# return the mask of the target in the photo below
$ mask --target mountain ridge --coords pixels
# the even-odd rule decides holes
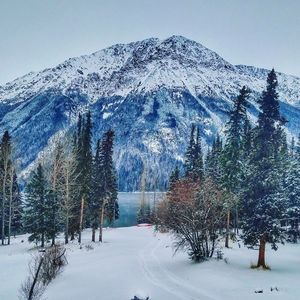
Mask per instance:
[[[127,44],[118,44],[87,55],[71,58],[52,68],[48,68],[36,73],[29,73],[0,87],[0,130],[10,130],[17,144],[22,145],[15,155],[21,158],[21,168],[26,171],[35,164],[37,157],[50,148],[48,141],[56,135],[67,133],[75,125],[77,113],[91,110],[94,122],[94,140],[98,138],[110,127],[116,131],[115,161],[119,173],[121,190],[137,190],[139,186],[139,177],[145,164],[149,170],[149,177],[154,177],[159,188],[165,188],[169,173],[176,163],[182,164],[188,135],[192,122],[200,127],[202,140],[205,147],[210,144],[215,134],[222,131],[233,99],[244,84],[252,90],[249,113],[252,120],[255,120],[258,110],[256,100],[265,87],[268,70],[244,65],[232,65],[215,52],[196,42],[181,36],[173,36],[163,40],[152,38]],[[299,120],[300,116],[300,77],[278,73],[279,88],[278,88],[282,112],[290,121],[287,128],[289,134],[296,135],[300,130]],[[151,181],[148,187],[153,189],[156,183]]]

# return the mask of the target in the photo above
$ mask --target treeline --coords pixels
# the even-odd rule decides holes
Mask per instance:
[[[266,88],[258,100],[259,112],[257,120],[253,127],[247,114],[248,102],[250,91],[246,87],[242,88],[231,109],[225,131],[225,139],[217,136],[204,158],[202,150],[199,129],[193,126],[191,132],[190,142],[186,153],[185,172],[182,176],[177,166],[170,177],[170,187],[165,201],[161,204],[158,216],[158,222],[160,226],[172,231],[177,237],[178,241],[177,247],[187,247],[191,257],[196,260],[202,260],[212,256],[216,243],[225,236],[225,246],[229,248],[229,239],[241,229],[240,236],[246,246],[259,246],[259,255],[256,267],[268,268],[265,259],[265,251],[266,243],[270,243],[273,249],[277,249],[279,243],[286,241],[297,242],[300,236],[298,225],[300,214],[300,139],[297,143],[293,140],[289,148],[284,126],[287,121],[280,114],[277,89],[278,83],[274,69],[268,75]]]
[[[113,226],[115,220],[119,218],[119,210],[117,198],[117,177],[113,162],[114,131],[109,130],[104,134],[102,139],[98,140],[94,152],[92,142],[92,121],[90,112],[83,116],[79,115],[77,126],[70,139],[67,135],[54,141],[54,148],[51,154],[40,160],[37,166],[30,175],[24,191],[24,199],[21,199],[12,157],[11,140],[7,131],[4,135],[1,145],[2,195],[1,201],[2,209],[2,245],[6,239],[9,245],[11,233],[24,232],[29,233],[29,240],[44,247],[47,242],[51,241],[52,246],[56,243],[56,239],[59,233],[64,232],[64,240],[66,244],[71,240],[78,238],[78,243],[82,241],[82,229],[92,227],[92,241],[96,241],[96,230],[99,229],[98,241],[102,241],[102,229],[105,221]]]

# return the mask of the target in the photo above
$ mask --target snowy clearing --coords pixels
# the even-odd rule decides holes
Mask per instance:
[[[149,296],[151,300],[225,299],[297,299],[300,292],[299,280],[300,276],[300,245],[288,245],[280,246],[278,252],[267,250],[267,263],[272,267],[271,271],[251,270],[249,265],[257,260],[257,251],[248,249],[244,247],[239,248],[237,244],[233,244],[233,248],[225,251],[224,257],[228,263],[223,260],[213,260],[203,263],[197,264],[190,261],[185,253],[180,252],[173,256],[172,241],[168,234],[155,234],[152,227],[130,227],[124,228],[108,229],[104,231],[104,244],[90,243],[90,230],[85,230],[83,237],[82,250],[77,243],[69,244],[67,255],[69,263],[61,274],[49,285],[45,295],[46,300],[85,300],[131,300],[135,294],[144,297]],[[18,299],[18,290],[27,273],[27,267],[30,256],[34,251],[33,244],[28,244],[25,236],[18,236],[11,246],[0,247],[0,300],[13,300]],[[263,289],[263,294],[254,292]],[[87,245],[92,245],[93,249],[88,249]],[[279,289],[271,291],[271,287]]]

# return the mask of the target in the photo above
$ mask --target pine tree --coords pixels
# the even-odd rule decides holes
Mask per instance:
[[[6,228],[8,214],[7,210],[9,198],[8,193],[8,187],[9,175],[12,164],[11,158],[12,152],[11,137],[8,131],[5,131],[2,138],[1,142],[0,163],[0,175],[1,173],[0,180],[2,188],[1,195],[1,233],[2,244],[3,246],[5,242]]]
[[[76,131],[73,138],[73,143],[72,156],[74,159],[74,166],[75,170],[76,178],[74,185],[76,190],[76,197],[72,199],[73,204],[70,206],[68,202],[68,207],[70,207],[70,211],[68,214],[68,221],[69,225],[68,226],[71,237],[71,241],[75,239],[75,234],[79,232],[79,226],[81,199],[82,193],[81,189],[82,177],[82,169],[81,171],[82,163],[82,132],[83,122],[81,114],[79,114],[78,118]]]
[[[102,241],[102,230],[105,217],[107,222],[113,225],[115,220],[119,219],[119,207],[117,199],[118,195],[117,180],[116,172],[113,161],[113,155],[114,133],[112,130],[108,130],[104,135],[101,141],[99,139],[97,143],[95,156],[93,160],[92,183],[92,187],[90,195],[89,210],[92,229],[92,241],[95,241],[95,232],[99,225],[99,241]]]
[[[9,167],[8,181],[7,185],[8,185],[7,197],[8,199],[7,214],[8,218],[7,223],[7,243],[9,246],[11,238],[11,235],[14,234],[14,235],[21,230],[22,226],[21,218],[23,210],[22,209],[22,203],[19,186],[17,181],[17,177],[16,172],[14,167],[11,163]]]
[[[44,247],[46,240],[47,230],[46,226],[47,226],[46,212],[47,208],[47,183],[45,177],[43,168],[41,164],[39,164],[36,171],[33,171],[30,181],[27,185],[25,191],[26,196],[25,209],[25,229],[29,234],[30,232],[29,241],[41,242],[41,247]]]
[[[179,180],[180,178],[180,172],[177,164],[175,168],[172,172],[170,176],[169,183],[169,189],[172,189],[173,184]]]
[[[292,242],[296,243],[300,237],[299,225],[300,215],[300,153],[295,151],[296,146],[293,142],[291,145],[291,150],[289,154],[289,161],[287,165],[287,171],[285,177],[285,191],[287,195],[287,223],[289,226],[288,233],[288,240]],[[298,139],[297,148],[300,146],[300,142]]]
[[[273,249],[277,249],[277,243],[283,241],[284,236],[280,226],[280,220],[284,215],[286,202],[283,187],[283,179],[284,167],[282,161],[286,146],[282,127],[285,121],[280,115],[279,108],[278,95],[276,89],[278,84],[276,75],[273,69],[268,76],[266,89],[259,100],[260,112],[258,118],[258,124],[254,130],[253,149],[251,154],[249,172],[244,187],[242,207],[243,218],[242,222],[243,236],[245,244],[253,246],[259,244],[259,254],[257,267],[267,268],[265,261],[265,247],[266,243],[271,243]]]
[[[222,180],[222,186],[230,192],[238,194],[241,181],[240,177],[241,173],[242,161],[243,148],[244,134],[247,129],[248,124],[247,111],[246,113],[247,105],[247,99],[249,95],[250,91],[244,86],[241,90],[237,98],[235,99],[234,104],[232,109],[229,113],[229,119],[226,125],[226,140],[223,151],[222,158],[222,165],[223,169]]]
[[[215,184],[219,185],[221,184],[222,174],[222,167],[221,160],[222,150],[223,148],[222,141],[219,135],[217,135],[215,139],[213,141],[211,149],[209,149],[206,157],[205,166],[205,172],[207,177],[211,178],[214,182]]]
[[[77,191],[78,193],[77,184],[77,179],[78,175],[77,171],[77,163],[76,158],[73,153],[64,152],[64,156],[62,168],[63,177],[62,184],[61,188],[62,198],[60,209],[61,215],[64,225],[64,235],[66,245],[69,241],[69,235],[73,233],[74,227],[74,220],[78,220],[73,215],[74,211],[77,211],[73,208],[77,206]],[[75,216],[78,217],[78,215]]]
[[[101,162],[103,170],[104,178],[103,177],[104,183],[105,196],[107,200],[106,209],[106,215],[109,223],[113,224],[115,220],[119,218],[119,208],[117,199],[118,195],[117,179],[116,172],[113,161],[113,153],[114,135],[115,137],[114,131],[110,129],[105,133],[102,141],[101,150]]]
[[[203,156],[201,142],[200,131],[198,127],[196,128],[194,124],[192,124],[190,139],[188,147],[185,156],[185,176],[190,178],[196,181],[203,178],[204,172]]]
[[[12,181],[12,201],[11,222],[11,232],[14,236],[22,231],[23,227],[22,218],[24,212],[23,211],[23,203],[17,178],[15,171],[14,170]]]
[[[104,199],[105,195],[105,190],[103,177],[104,173],[101,158],[101,141],[99,140],[97,141],[96,152],[93,161],[92,180],[93,184],[92,185],[91,195],[89,205],[89,211],[92,230],[92,241],[95,242],[95,233],[100,224],[100,213]]]
[[[226,141],[221,155],[222,169],[222,179],[221,177],[222,187],[228,192],[236,195],[240,194],[240,190],[242,178],[243,158],[243,146],[245,130],[247,130],[248,123],[247,112],[247,101],[250,91],[244,86],[240,91],[238,96],[234,101],[233,107],[229,113],[229,119],[226,125]],[[225,247],[229,248],[230,221],[231,219],[231,210],[227,211],[226,230]],[[236,205],[235,210],[235,218],[236,228],[238,225],[238,209]]]
[[[77,126],[77,131],[75,137],[74,135],[73,150],[74,155],[76,158],[76,166],[77,172],[76,181],[77,191],[76,196],[76,200],[73,206],[70,221],[70,225],[71,239],[74,239],[75,233],[79,233],[78,239],[81,243],[81,233],[86,221],[88,223],[89,217],[85,215],[88,211],[87,208],[90,200],[92,179],[92,167],[93,163],[92,148],[92,124],[91,115],[89,111],[84,119],[80,114],[79,116]]]
[[[50,175],[48,180],[50,184],[49,192],[46,198],[46,202],[47,210],[46,212],[47,216],[47,230],[48,234],[47,238],[51,239],[53,246],[55,243],[55,239],[58,233],[62,226],[61,221],[61,211],[62,195],[63,173],[63,146],[61,141],[57,141],[57,143],[54,150],[52,162],[51,161]]]
[[[192,176],[193,172],[194,172],[195,154],[195,126],[196,125],[192,124],[190,136],[190,139],[188,147],[186,151],[185,158],[185,176],[187,177]]]
[[[204,175],[204,166],[203,157],[202,146],[201,142],[200,131],[199,127],[197,127],[196,135],[195,150],[194,177],[194,179],[197,179],[202,180]]]

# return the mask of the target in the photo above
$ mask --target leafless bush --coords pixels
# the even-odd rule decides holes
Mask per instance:
[[[20,290],[19,291],[20,296],[19,297],[20,300],[40,300],[45,290],[45,287],[40,279],[40,272],[43,262],[43,255],[37,255],[32,257],[32,259],[29,265],[29,274],[28,276],[21,286]]]
[[[47,285],[61,272],[61,268],[67,264],[67,260],[65,255],[66,249],[61,245],[54,245],[54,246],[45,251],[44,259],[41,270],[41,278],[43,285]]]
[[[40,300],[45,290],[47,285],[59,274],[63,266],[67,265],[67,260],[65,254],[65,248],[61,245],[56,245],[46,250],[44,253],[35,254],[32,259],[29,265],[29,274],[28,276],[21,286],[19,293],[20,295],[19,300]]]
[[[212,257],[219,238],[218,233],[220,227],[226,215],[226,196],[224,192],[218,189],[211,180],[207,179],[202,182],[194,182],[187,179],[182,179],[174,184],[173,188],[167,195],[166,199],[160,203],[157,212],[157,224],[163,229],[168,230],[175,235],[176,239],[175,247],[176,251],[180,248],[186,248],[190,257],[195,261],[202,261],[210,257]]]
[[[94,250],[94,247],[91,245],[89,244],[85,246],[85,249],[88,251]]]

